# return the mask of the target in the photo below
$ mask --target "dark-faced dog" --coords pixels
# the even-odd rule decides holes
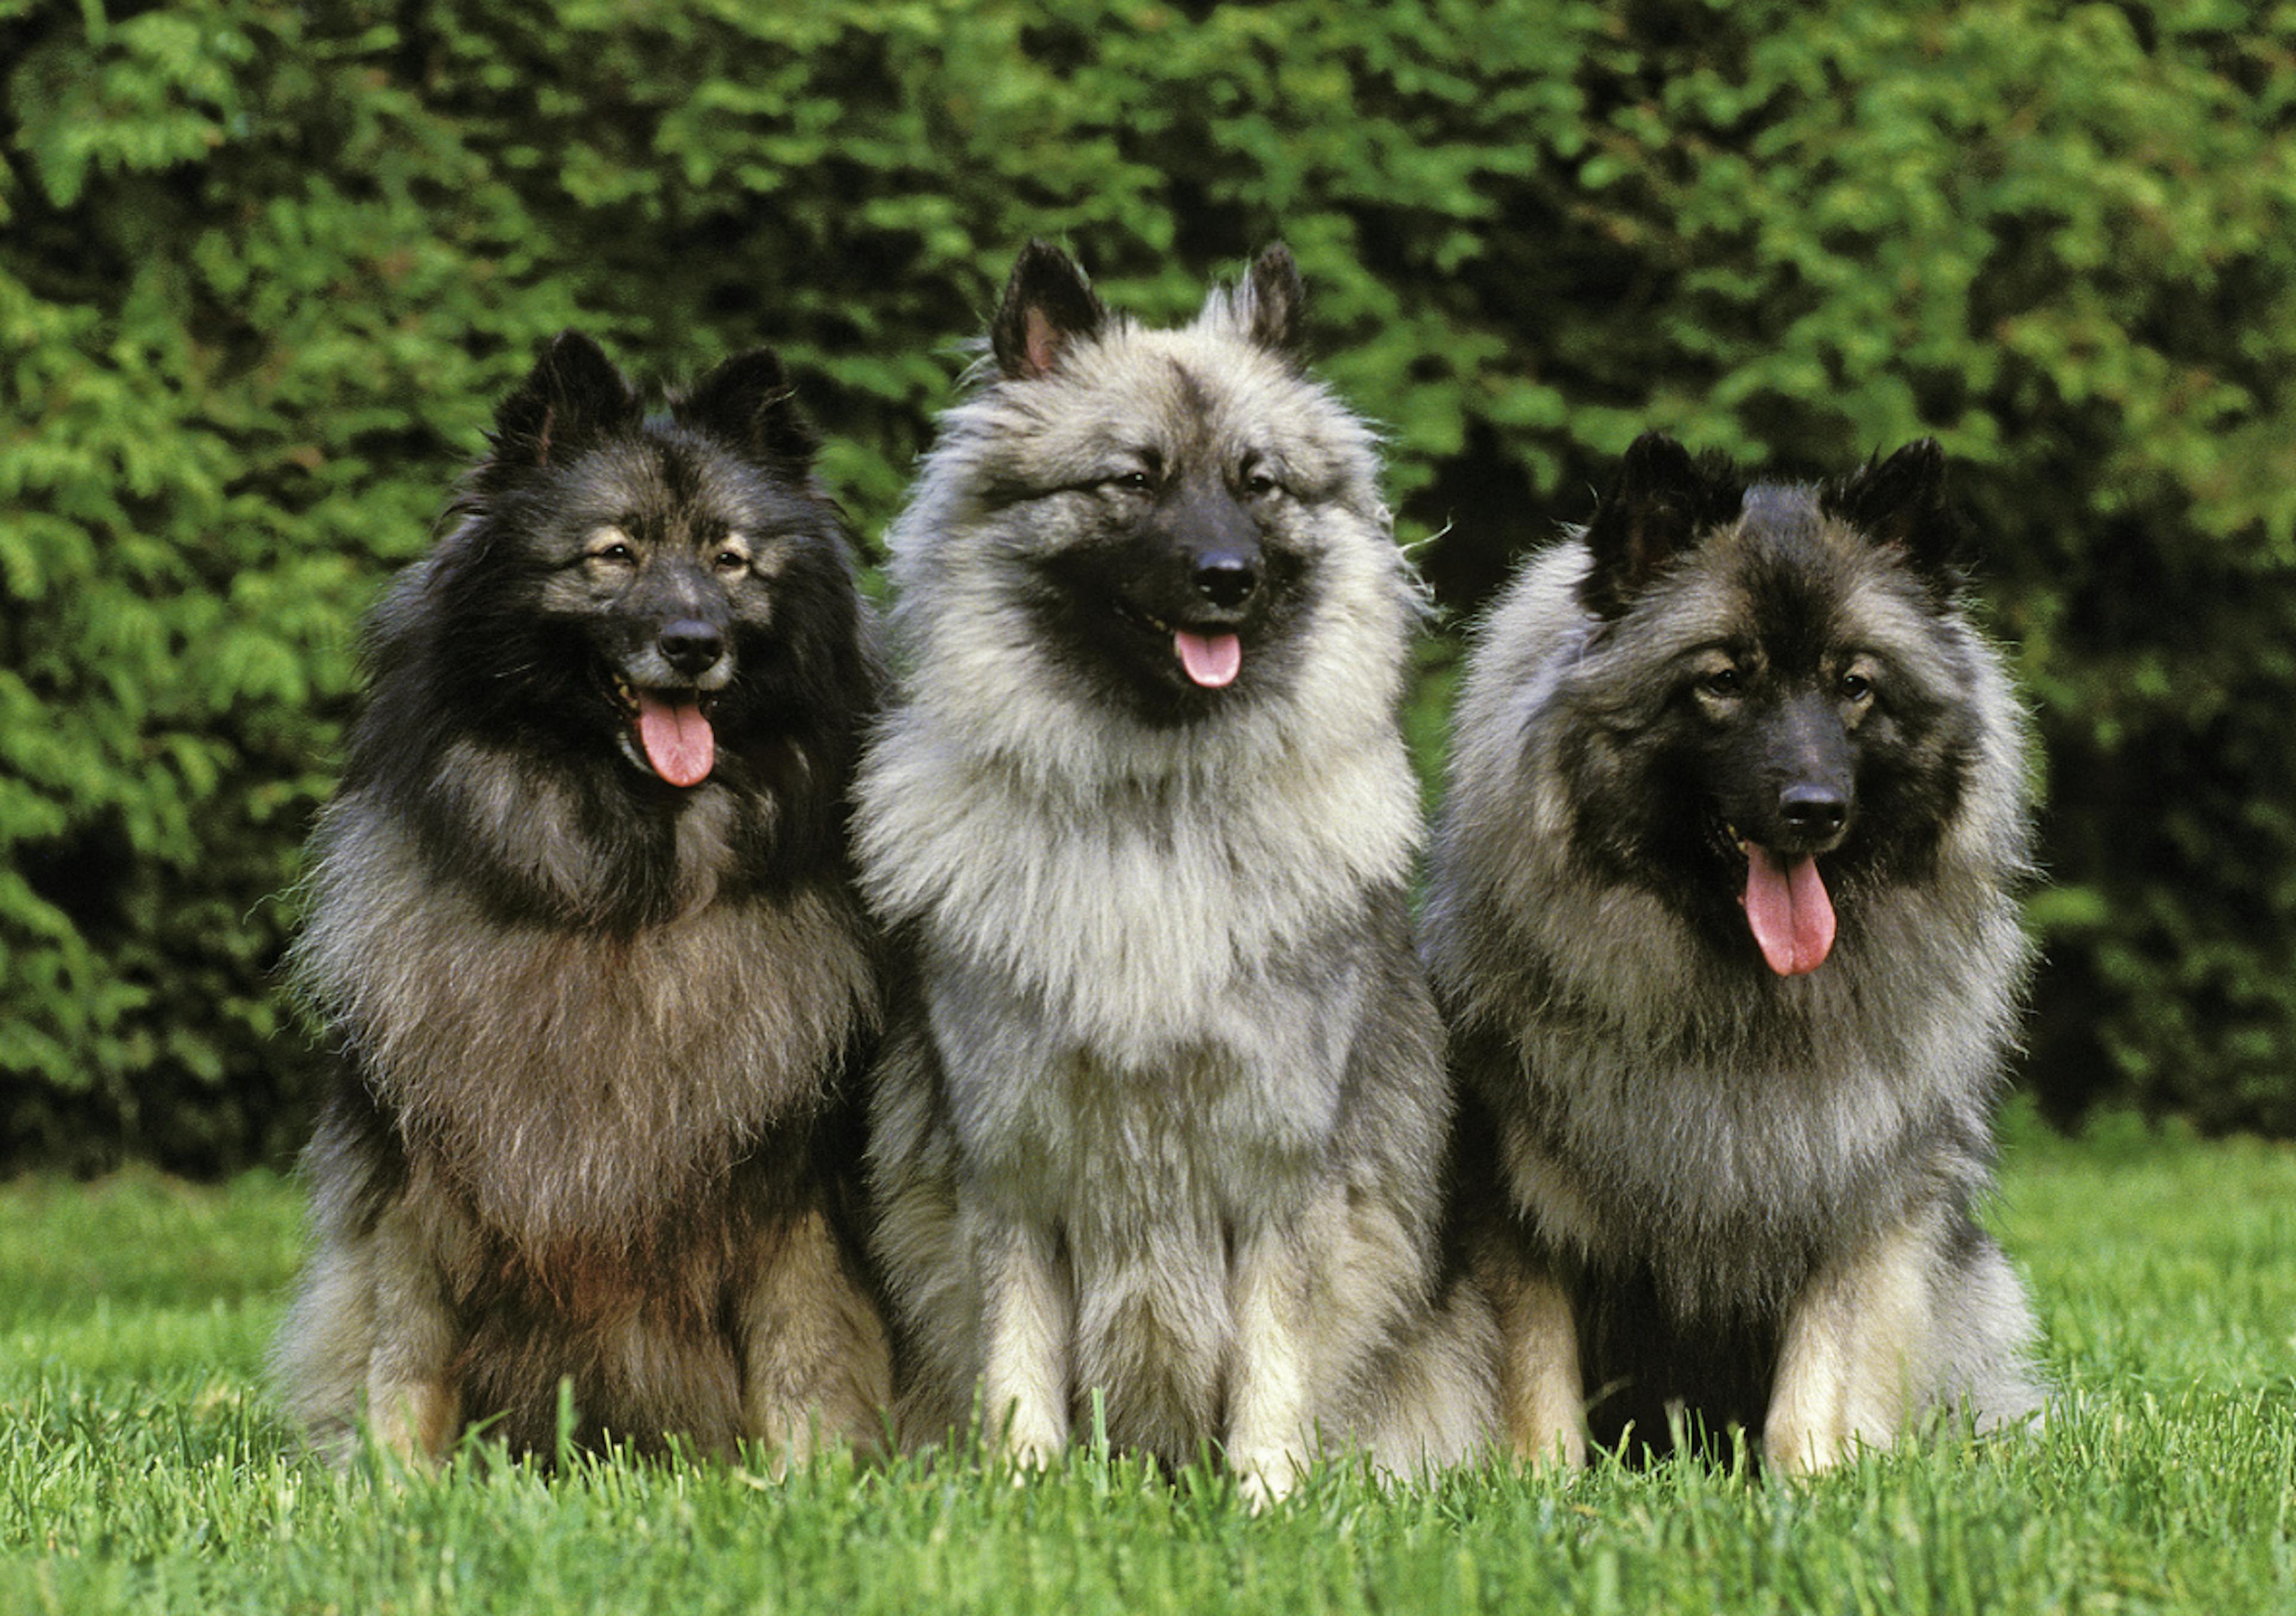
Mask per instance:
[[[1972,1214],[1989,1185],[1990,1118],[2030,959],[2014,894],[2029,873],[2030,796],[2022,716],[1997,652],[1971,627],[1939,449],[1926,441],[1820,487],[1759,483],[1655,435],[1637,441],[1586,530],[1532,558],[1482,628],[1462,693],[1423,939],[1451,1022],[1466,1107],[1476,1265],[1500,1315],[1504,1423],[1519,1453],[1577,1459],[1588,1441],[1664,1449],[1679,1423],[1749,1431],[1770,1463],[1791,1472],[1829,1466],[1857,1442],[1885,1447],[1926,1412],[1965,1408],[1985,1428],[2026,1419],[2042,1400],[2027,1360],[2034,1326],[2020,1282]]]
[[[326,1450],[345,1455],[362,1420],[400,1452],[435,1456],[473,1423],[520,1450],[553,1451],[567,1382],[579,1441],[726,1452],[753,1440],[778,1462],[824,1439],[869,1439],[890,1397],[888,1347],[855,1245],[856,1077],[878,1018],[873,937],[849,889],[845,791],[876,683],[840,517],[810,472],[815,446],[771,353],[730,358],[656,415],[587,339],[564,334],[498,411],[491,451],[471,474],[436,548],[390,588],[369,627],[370,693],[341,783],[320,824],[296,974],[340,1045],[342,1076],[306,1159],[316,1247],[275,1356],[286,1402]]]

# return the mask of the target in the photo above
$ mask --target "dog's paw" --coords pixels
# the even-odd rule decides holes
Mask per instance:
[[[1527,1468],[1539,1474],[1566,1473],[1585,1468],[1588,1447],[1583,1427],[1574,1420],[1536,1430],[1513,1431],[1513,1441],[1516,1458]]]
[[[1008,1433],[1001,1446],[1001,1456],[1009,1470],[1012,1485],[1023,1486],[1052,1467],[1065,1445],[1059,1433],[1052,1431],[1023,1432],[1016,1431]]]
[[[1299,1456],[1283,1448],[1248,1451],[1236,1456],[1234,1464],[1239,1478],[1239,1490],[1251,1513],[1258,1514],[1287,1498],[1298,1485],[1304,1465]]]
[[[1833,1470],[1862,1449],[1886,1451],[1894,1446],[1894,1432],[1884,1427],[1864,1428],[1843,1422],[1825,1422],[1806,1425],[1796,1423],[1781,1423],[1773,1420],[1763,1433],[1764,1466],[1775,1473],[1789,1478],[1815,1478]]]

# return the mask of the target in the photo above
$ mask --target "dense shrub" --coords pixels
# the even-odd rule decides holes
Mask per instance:
[[[1275,234],[1302,257],[1324,370],[1389,428],[1403,516],[1447,603],[1470,608],[1523,546],[1580,515],[1611,458],[1647,423],[1791,474],[1833,469],[1923,431],[1945,439],[1986,535],[1997,628],[2020,644],[2047,741],[2053,887],[2034,906],[2050,949],[2030,1071],[2063,1104],[2113,1089],[2222,1125],[2296,1131],[2296,838],[2286,709],[2296,681],[2296,442],[2288,390],[2296,337],[2296,20],[2235,6],[1781,4],[1173,4],[1154,0],[472,4],[187,0],[161,9],[0,4],[0,1099],[6,1158],[94,1164],[128,1152],[201,1169],[277,1153],[299,1133],[313,1060],[275,994],[299,841],[327,783],[350,684],[351,624],[385,571],[414,553],[490,406],[548,332],[579,322],[643,369],[676,373],[760,340],[780,347],[833,444],[826,468],[866,532],[882,526],[1018,243],[1063,238],[1127,305],[1166,316]]]

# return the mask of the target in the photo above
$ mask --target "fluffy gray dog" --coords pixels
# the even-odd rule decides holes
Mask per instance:
[[[1488,1324],[1472,1294],[1439,1294],[1439,1169],[1449,1112],[1439,1020],[1409,942],[1406,887],[1422,827],[1396,711],[1419,598],[1377,489],[1374,438],[1298,361],[1299,278],[1288,251],[1272,247],[1185,329],[1152,331],[1105,308],[1066,255],[1037,243],[1015,267],[992,327],[993,374],[947,417],[911,503],[890,537],[906,683],[864,760],[857,818],[864,888],[911,962],[872,1098],[874,1243],[893,1297],[908,1431],[928,1441],[982,1415],[1023,1461],[1061,1448],[1097,1390],[1111,1442],[1177,1466],[1218,1443],[1259,1498],[1282,1495],[1311,1454],[1351,1444],[1400,1469],[1460,1455],[1488,1420]]]
[[[1988,1185],[1991,1112],[2029,960],[2013,891],[2029,874],[2029,784],[2021,715],[1999,658],[1965,619],[1937,446],[1926,441],[1822,488],[1744,484],[1728,465],[1652,435],[1638,441],[1584,535],[1533,558],[1481,629],[1461,701],[1424,932],[1469,1097],[1463,1137],[1486,1153],[1477,1266],[1500,1319],[1503,1423],[1519,1453],[1578,1458],[1587,1440],[1664,1446],[1677,1418],[1752,1432],[1769,1463],[1791,1472],[1826,1467],[1855,1442],[1885,1446],[1923,1410],[1964,1404],[1985,1427],[2027,1417],[2041,1400],[2025,1360],[2033,1325],[2018,1279],[1970,1213]]]

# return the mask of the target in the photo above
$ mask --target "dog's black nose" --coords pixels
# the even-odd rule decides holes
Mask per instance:
[[[681,619],[664,626],[658,637],[658,646],[665,659],[676,671],[689,677],[698,677],[715,665],[724,654],[724,638],[718,628],[697,619]]]
[[[1797,834],[1815,841],[1838,834],[1846,821],[1849,805],[1845,793],[1834,787],[1824,784],[1802,783],[1786,786],[1780,795],[1780,813],[1786,824]]]
[[[1192,581],[1197,593],[1210,605],[1219,610],[1234,610],[1248,602],[1257,589],[1260,571],[1252,559],[1238,552],[1221,550],[1200,555],[1194,562]]]

